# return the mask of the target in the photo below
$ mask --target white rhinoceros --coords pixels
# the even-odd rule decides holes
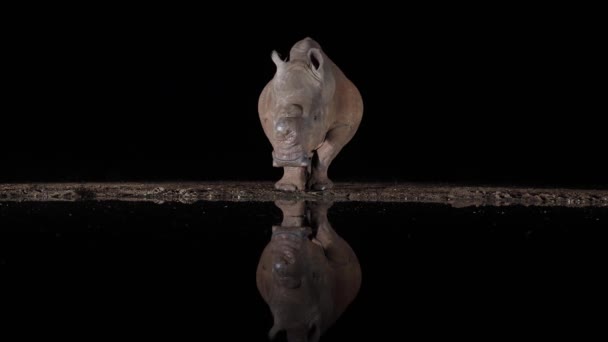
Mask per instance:
[[[332,184],[327,175],[329,165],[339,152],[353,137],[360,123],[363,112],[363,104],[361,96],[357,88],[327,56],[316,41],[309,37],[298,42],[292,47],[288,60],[284,61],[280,59],[276,51],[272,51],[272,58],[277,68],[274,78],[266,85],[259,98],[258,109],[261,122],[265,133],[273,147],[273,167],[284,167],[284,176],[274,185],[277,189],[289,191],[302,190],[323,190],[331,188]]]

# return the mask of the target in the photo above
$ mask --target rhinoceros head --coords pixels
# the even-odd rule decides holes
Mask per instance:
[[[332,62],[324,53],[318,43],[310,38],[306,38],[293,46],[288,60],[281,60],[277,52],[273,50],[272,59],[277,67],[272,86],[272,90],[276,96],[277,101],[272,109],[273,133],[270,139],[274,149],[273,155],[274,165],[278,167],[289,166],[308,166],[314,150],[318,148],[323,142],[329,125],[327,112],[330,108],[333,95],[335,91],[335,80],[333,75]]]

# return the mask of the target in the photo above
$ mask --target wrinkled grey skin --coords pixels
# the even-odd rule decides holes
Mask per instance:
[[[316,202],[307,206],[305,202],[288,202],[276,201],[276,205],[282,209],[284,217],[281,226],[273,226],[273,236],[261,255],[256,274],[256,279],[258,290],[270,308],[274,319],[274,324],[269,333],[270,340],[274,338],[278,332],[285,331],[290,342],[301,341],[318,341],[320,337],[338,318],[357,295],[361,284],[361,270],[357,257],[351,248],[332,228],[327,219],[327,211],[331,204]],[[317,230],[313,237],[313,229],[306,226],[308,207],[311,226]]]
[[[284,167],[284,176],[274,185],[278,189],[287,191],[304,190],[325,190],[333,186],[327,175],[328,167],[339,152],[353,137],[361,121],[363,110],[363,103],[358,89],[325,54],[318,43],[309,37],[298,42],[292,47],[288,60],[282,61],[275,50],[272,54],[272,59],[277,68],[274,77],[263,90],[259,98],[258,111],[264,131],[273,146],[273,167]]]

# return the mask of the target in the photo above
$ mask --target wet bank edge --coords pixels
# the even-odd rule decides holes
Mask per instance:
[[[126,182],[122,183],[38,183],[0,184],[0,201],[59,201],[104,200],[170,202],[192,203],[198,201],[265,201],[288,200],[322,200],[339,202],[352,201],[438,203],[459,207],[488,205],[499,206],[517,205],[532,206],[603,207],[608,207],[608,190],[552,188],[494,187],[490,186],[457,186],[434,184],[390,183],[336,183],[334,189],[318,192],[285,192],[274,189],[273,182],[141,182]]]

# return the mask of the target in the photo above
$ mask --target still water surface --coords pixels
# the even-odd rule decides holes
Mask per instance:
[[[18,303],[13,319],[32,323],[22,336],[38,331],[49,337],[106,338],[193,340],[231,340],[268,341],[268,333],[276,322],[288,327],[290,321],[315,320],[314,329],[310,325],[303,328],[312,339],[322,333],[321,341],[408,339],[414,341],[453,338],[494,340],[505,338],[543,337],[570,334],[580,337],[605,325],[606,262],[607,208],[522,207],[478,207],[456,208],[436,204],[342,202],[333,204],[326,213],[314,203],[235,202],[155,203],[86,201],[82,202],[0,202],[0,265],[5,283],[17,274],[24,274],[23,293],[4,292]],[[278,291],[279,283],[273,276],[273,267],[282,257],[298,267],[284,284],[300,290]],[[266,280],[260,282],[263,253],[276,236],[286,239],[268,258]],[[272,302],[260,287],[275,288],[274,293],[298,296],[297,300]],[[337,269],[349,263],[355,273],[336,280]],[[348,292],[345,309],[339,311],[336,295]],[[343,241],[347,247],[331,250],[329,241]],[[338,252],[350,249],[356,257],[343,259]],[[277,329],[277,341],[286,339],[285,329]],[[320,223],[330,238],[319,237]]]

